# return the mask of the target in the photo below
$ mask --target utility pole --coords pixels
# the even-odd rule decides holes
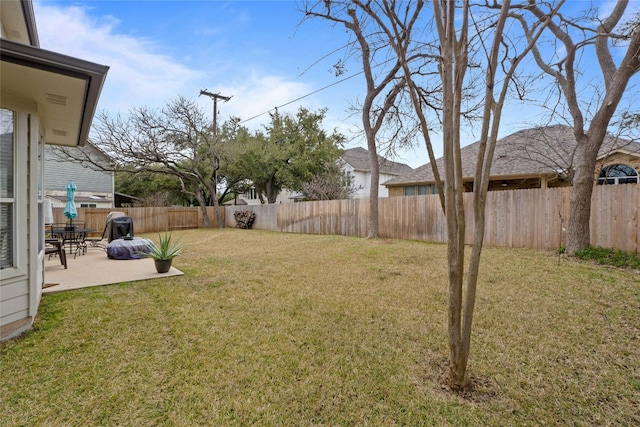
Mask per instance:
[[[212,93],[205,89],[200,91],[200,95],[204,95],[210,97],[213,101],[213,129],[214,143],[217,143],[217,103],[218,99],[226,102],[230,100],[232,96],[224,96],[217,93]],[[219,159],[216,153],[214,151],[213,168],[213,176],[215,192],[212,196],[216,210],[216,221],[219,227],[225,227],[221,222],[221,216],[218,208],[217,193],[217,186],[218,182],[217,175],[217,171],[219,168]]]
[[[218,93],[213,93],[209,92],[205,89],[200,91],[200,95],[204,95],[210,97],[213,101],[213,127],[214,137],[218,136],[217,135],[217,102],[219,98],[225,102],[230,100],[232,96],[226,97],[228,96],[223,96]]]

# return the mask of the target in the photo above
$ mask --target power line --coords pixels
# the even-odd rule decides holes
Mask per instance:
[[[363,74],[363,70],[357,73],[344,78],[340,80],[320,88],[314,91],[309,93],[290,101],[259,114],[244,120],[240,121],[240,123],[244,123],[251,120],[264,115],[270,113],[270,112],[291,104],[312,95],[327,89],[348,80],[361,74]]]
[[[331,87],[344,82],[359,75],[364,73],[364,70],[359,72],[351,75],[335,82],[320,88],[314,91],[278,106],[249,118],[241,121],[238,123],[244,123],[269,113],[280,108],[291,104],[312,95],[327,89]],[[376,68],[388,63],[394,60],[391,58],[373,66],[372,68]]]

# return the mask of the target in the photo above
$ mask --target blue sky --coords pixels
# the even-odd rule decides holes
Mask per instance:
[[[233,98],[227,103],[218,102],[219,123],[233,116],[241,117],[248,128],[256,129],[269,121],[268,111],[285,104],[279,111],[294,112],[301,106],[314,110],[328,108],[325,126],[329,129],[336,128],[348,138],[347,148],[366,145],[354,132],[358,127],[359,116],[347,111],[355,101],[362,98],[364,87],[357,65],[350,65],[346,76],[357,76],[339,84],[345,76],[337,77],[331,73],[331,66],[346,55],[344,48],[349,36],[344,29],[320,20],[300,21],[303,17],[295,1],[257,1],[175,0],[159,1],[83,0],[79,1],[33,0],[41,47],[50,50],[110,66],[98,109],[113,113],[126,113],[132,107],[161,107],[165,101],[180,96],[195,100],[208,112],[213,113],[212,100],[198,96],[201,89]],[[523,127],[523,118],[533,113],[520,105],[511,105],[505,115],[503,136]],[[422,144],[415,149],[402,151],[395,160],[417,167],[428,162],[425,148]],[[465,142],[470,143],[476,139],[470,134]],[[441,153],[437,143],[436,154]]]
[[[345,54],[342,50],[327,56],[345,45],[346,32],[321,21],[300,22],[303,16],[293,1],[33,1],[41,47],[98,63],[110,66],[99,104],[99,110],[125,113],[133,106],[162,106],[166,100],[180,96],[195,100],[213,115],[212,100],[198,95],[201,89],[234,97],[227,103],[218,103],[219,123],[234,115],[244,120],[261,115],[243,124],[254,129],[268,122],[268,111],[302,97],[300,101],[281,107],[281,111],[295,112],[300,105],[312,109],[328,108],[325,126],[329,129],[337,128],[350,138],[358,118],[347,112],[349,105],[360,95],[362,84],[357,77],[336,85],[340,79],[330,72],[331,66]],[[348,146],[361,146],[361,140],[352,140]]]

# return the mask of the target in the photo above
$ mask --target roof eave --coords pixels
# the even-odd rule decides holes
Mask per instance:
[[[32,1],[30,0],[22,0],[21,3],[25,21],[27,31],[31,46],[39,47],[39,41],[36,24],[35,23],[35,16]]]
[[[493,175],[489,177],[489,181],[511,180],[531,178],[534,177],[545,177],[556,176],[558,173],[549,171],[550,172],[541,172],[525,174],[513,174],[497,175]],[[382,185],[389,187],[396,187],[410,185],[426,185],[435,183],[435,179],[429,179],[425,180],[407,181],[393,183],[389,181],[383,183]],[[463,177],[463,182],[474,182],[474,177],[466,176],[468,177]]]
[[[611,156],[614,154],[619,153],[632,156],[640,157],[640,153],[624,149],[616,149],[601,155],[597,157],[597,160],[601,160]]]
[[[25,69],[36,70],[44,76],[64,76],[85,82],[83,93],[76,94],[82,98],[82,106],[78,117],[72,117],[79,123],[76,141],[68,141],[61,145],[78,146],[83,146],[88,137],[92,120],[97,108],[99,98],[109,67],[34,47],[13,42],[9,40],[2,39],[0,46],[0,57],[2,62],[14,64]],[[45,96],[41,93],[35,94],[25,92],[16,94],[27,99],[36,96]],[[2,89],[6,90],[3,82]]]

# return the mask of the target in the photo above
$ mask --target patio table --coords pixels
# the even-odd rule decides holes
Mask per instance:
[[[86,250],[86,246],[85,239],[87,234],[96,232],[96,230],[91,228],[83,228],[72,226],[59,228],[52,228],[51,233],[52,237],[61,239],[63,243],[63,246],[68,243],[69,247],[69,254],[74,253],[74,260],[78,253],[84,254]],[[72,249],[75,245],[75,251]]]

